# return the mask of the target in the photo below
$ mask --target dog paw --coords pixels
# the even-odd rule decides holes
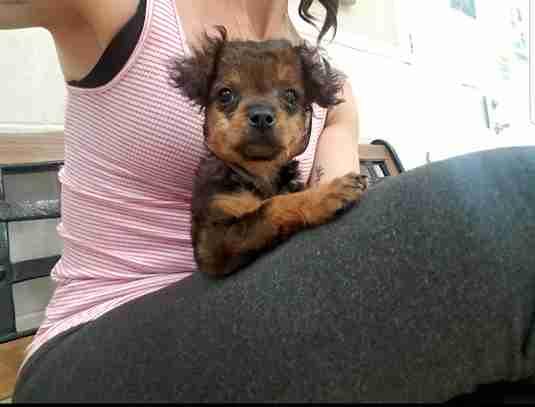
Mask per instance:
[[[345,188],[356,189],[362,191],[366,190],[368,187],[368,176],[352,172],[343,176],[332,181],[332,183],[338,183],[342,184]]]
[[[368,187],[368,176],[354,173],[349,173],[332,181],[327,188],[324,202],[327,204],[329,210],[337,214],[347,209],[359,200],[363,193]]]
[[[284,235],[288,235],[303,227],[320,225],[329,222],[342,211],[347,209],[358,201],[368,186],[367,176],[350,173],[332,181],[295,194],[290,194],[274,198],[271,208],[270,219],[280,230],[284,230]]]

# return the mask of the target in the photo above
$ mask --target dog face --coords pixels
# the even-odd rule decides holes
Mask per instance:
[[[305,147],[308,118],[313,102],[325,108],[343,102],[338,97],[342,87],[342,75],[320,60],[316,49],[305,45],[295,46],[284,40],[273,40],[260,42],[248,41],[228,41],[225,28],[218,27],[219,36],[205,38],[204,48],[194,51],[193,56],[177,61],[173,78],[177,87],[203,110],[206,116],[205,133],[207,147],[222,160],[240,166],[255,175],[267,176],[302,151]]]

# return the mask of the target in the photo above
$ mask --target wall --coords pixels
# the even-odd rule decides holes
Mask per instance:
[[[0,133],[15,133],[31,131],[44,131],[62,128],[63,122],[65,93],[62,76],[58,63],[55,49],[50,34],[44,29],[35,28],[22,30],[6,30],[0,32],[0,49],[2,53],[0,60],[0,88]]]
[[[342,7],[339,31],[335,41],[325,45],[334,64],[340,67],[349,77],[357,99],[361,122],[361,141],[379,138],[387,140],[396,148],[405,167],[410,169],[434,161],[474,151],[512,145],[535,144],[533,136],[535,129],[529,122],[528,73],[526,64],[512,64],[513,76],[506,82],[498,78],[497,58],[501,50],[510,46],[508,9],[513,2],[477,1],[477,20],[450,8],[450,0],[415,1],[407,0],[360,0],[352,7]],[[507,123],[511,126],[498,135],[488,127],[484,101],[490,102],[493,97],[500,101],[500,110],[490,117],[491,122]],[[398,24],[397,30],[374,29],[369,36],[360,27],[363,12],[368,13],[377,28],[386,24]],[[292,17],[298,28],[309,40],[314,41],[316,32],[293,12]],[[521,7],[527,10],[528,0],[513,0]],[[313,10],[320,19],[324,15],[320,6]],[[289,0],[294,10],[299,0]]]

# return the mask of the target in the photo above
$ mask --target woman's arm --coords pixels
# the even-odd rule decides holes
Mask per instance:
[[[347,80],[344,84],[342,98],[346,101],[329,110],[325,126],[318,143],[315,162],[312,171],[310,182],[311,186],[319,183],[327,182],[350,172],[355,172],[360,173],[358,143],[359,145],[358,111],[350,83]]]
[[[81,79],[92,69],[110,42],[113,37],[135,12],[138,4],[139,0],[122,0],[118,2],[113,2],[109,0],[0,0],[0,29],[11,29],[37,27],[45,28],[52,34],[58,54],[59,60],[66,80]]]

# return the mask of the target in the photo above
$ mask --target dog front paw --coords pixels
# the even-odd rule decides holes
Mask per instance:
[[[358,201],[362,194],[368,187],[368,176],[357,174],[352,172],[335,179],[330,183],[327,195],[328,195],[327,199],[339,202],[333,202],[333,204],[341,209]]]
[[[341,177],[335,179],[325,186],[322,192],[321,204],[325,212],[325,216],[330,217],[334,216],[346,210],[356,203],[361,197],[363,193],[368,187],[368,176],[354,173],[349,173]]]
[[[351,173],[327,183],[296,193],[276,196],[264,204],[266,216],[269,220],[269,224],[273,225],[279,236],[286,237],[299,230],[307,227],[320,225],[329,222],[340,212],[348,208],[359,200],[368,185],[367,176]]]

